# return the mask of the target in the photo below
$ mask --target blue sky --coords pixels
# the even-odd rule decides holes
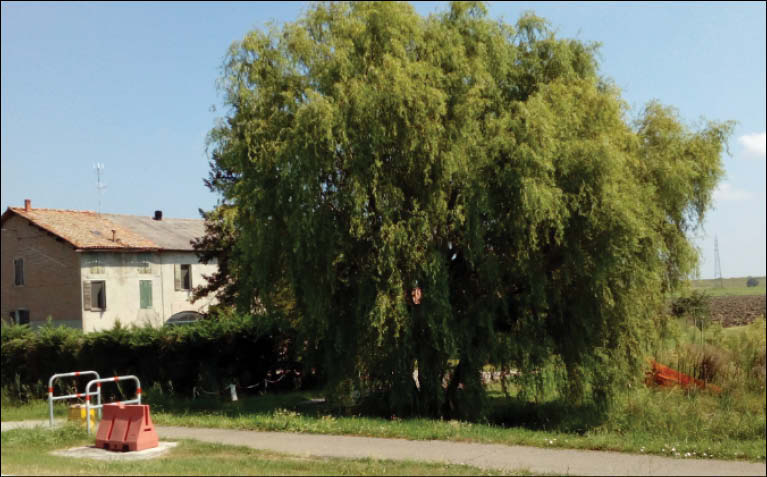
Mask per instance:
[[[307,6],[303,3],[66,3],[2,2],[1,126],[0,131],[1,207],[20,206],[27,197],[35,207],[96,210],[99,204],[94,163],[105,164],[102,212],[148,215],[161,208],[167,217],[198,217],[197,208],[210,209],[217,200],[201,183],[209,171],[204,138],[223,109],[215,86],[228,45],[269,21],[294,21]],[[694,127],[702,119],[738,121],[724,164],[728,174],[716,192],[716,202],[696,240],[702,252],[701,277],[714,277],[714,236],[718,236],[723,276],[765,275],[766,226],[765,159],[765,3],[620,3],[489,2],[489,16],[514,23],[522,11],[531,10],[549,20],[560,36],[601,42],[600,71],[615,81],[635,114],[651,98],[677,107],[682,118]],[[448,8],[444,2],[414,2],[415,9],[423,15]]]

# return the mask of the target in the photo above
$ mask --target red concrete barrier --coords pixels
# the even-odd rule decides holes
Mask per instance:
[[[652,360],[651,362],[652,370],[646,373],[646,377],[645,381],[648,386],[653,384],[664,387],[679,386],[686,389],[692,387],[696,387],[700,389],[707,389],[716,393],[721,393],[721,388],[717,386],[695,378]]]
[[[104,404],[103,409],[103,416],[97,432],[95,446],[114,451],[135,451],[158,447],[158,437],[151,419],[149,405]]]

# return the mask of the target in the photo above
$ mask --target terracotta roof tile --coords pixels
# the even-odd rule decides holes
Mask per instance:
[[[58,236],[80,249],[155,249],[192,250],[190,240],[204,233],[204,222],[199,219],[164,219],[160,221],[153,221],[150,217],[110,214],[100,214],[90,211],[80,211],[38,208],[31,208],[27,211],[23,208],[10,207],[9,210],[25,218],[41,228]],[[114,229],[115,241],[111,240]]]

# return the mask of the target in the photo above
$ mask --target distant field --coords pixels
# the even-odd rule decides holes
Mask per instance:
[[[721,288],[720,285],[720,280],[716,279],[696,280],[691,281],[692,288],[698,290],[704,290],[709,296],[727,296],[750,295],[765,295],[766,291],[767,277],[761,276],[756,278],[759,282],[758,286],[754,287],[747,287],[746,283],[749,277],[725,278],[721,280]]]

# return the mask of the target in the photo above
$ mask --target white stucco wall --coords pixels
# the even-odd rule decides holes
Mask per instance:
[[[123,326],[150,324],[154,326],[160,326],[172,315],[181,311],[191,311],[206,312],[209,306],[216,301],[209,299],[203,299],[191,304],[191,291],[174,289],[174,264],[191,264],[192,288],[204,282],[202,274],[210,274],[216,271],[217,264],[199,264],[194,252],[165,252],[146,254],[150,264],[149,273],[142,273],[136,265],[136,253],[98,253],[101,263],[101,271],[92,267],[94,254],[83,252],[80,256],[81,281],[80,286],[82,291],[83,281],[106,281],[106,311],[90,311],[83,309],[83,330],[87,332],[113,328],[118,319]],[[140,309],[140,280],[152,280],[152,307],[148,309]]]

